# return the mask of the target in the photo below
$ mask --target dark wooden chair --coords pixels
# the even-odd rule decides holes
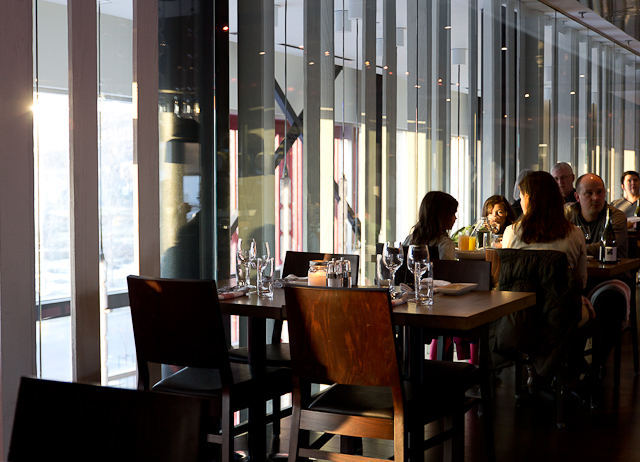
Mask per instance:
[[[521,396],[523,371],[522,367],[525,363],[532,364],[556,380],[557,427],[561,428],[565,426],[564,403],[565,389],[564,382],[567,369],[576,357],[568,353],[583,352],[587,338],[593,338],[596,343],[597,331],[595,323],[589,322],[578,330],[577,326],[580,318],[581,303],[580,294],[582,288],[571,280],[566,253],[550,250],[500,249],[496,251],[497,260],[493,263],[499,265],[499,290],[527,291],[536,293],[536,305],[504,318],[497,325],[496,346],[493,353],[495,364],[504,363],[504,357],[516,363],[516,399]],[[531,359],[524,360],[523,353]]]
[[[449,363],[449,374],[430,373],[429,363],[425,364],[427,380],[422,383],[403,381],[399,365],[400,352],[397,347],[389,295],[386,289],[361,289],[297,287],[285,287],[285,293],[291,345],[293,381],[293,406],[289,455],[289,462],[296,462],[298,458],[351,461],[368,460],[372,458],[323,450],[326,439],[322,437],[311,444],[309,432],[319,432],[349,438],[367,437],[394,441],[394,461],[424,460],[424,450],[453,438],[453,460],[464,460],[464,435],[465,391],[479,381],[479,373],[474,366],[462,363]],[[446,416],[452,416],[452,427],[424,442],[424,425]],[[314,383],[333,385],[319,395],[311,396],[311,390]],[[434,364],[441,371],[441,364]]]
[[[443,280],[453,283],[474,283],[478,284],[477,290],[491,290],[491,263],[483,260],[463,260],[459,261],[453,260],[437,260],[433,262],[434,272],[434,279]]]
[[[287,368],[268,367],[258,370],[247,365],[230,362],[217,293],[215,281],[207,280],[178,280],[128,276],[129,294],[139,374],[139,388],[165,392],[198,396],[210,399],[210,415],[215,418],[214,426],[208,437],[210,441],[222,446],[222,462],[233,461],[234,447],[234,435],[244,429],[233,428],[233,412],[249,408],[248,434],[266,434],[266,402],[276,396],[281,396],[291,391],[291,371]],[[186,367],[152,386],[149,382],[148,362],[179,365]],[[250,452],[266,454],[263,437],[254,438],[250,437]]]
[[[310,252],[287,251],[282,271],[282,277],[289,275],[293,275],[302,277],[307,275],[310,260],[319,260],[328,261],[334,258],[338,261],[341,257],[351,262],[352,280],[353,286],[357,285],[357,280],[359,265],[359,256],[347,254],[334,254]],[[280,321],[275,321],[271,339],[271,344],[267,345],[266,352],[267,365],[289,367],[291,359],[288,343],[281,343],[283,323]],[[245,347],[230,349],[230,360],[236,362],[248,363],[248,351]]]
[[[73,461],[95,461],[99,462],[152,460],[160,462],[187,461],[193,462],[211,460],[211,456],[206,454],[206,422],[208,410],[208,402],[200,398],[104,387],[93,385],[22,378],[20,385],[8,456],[8,460],[14,462],[56,460]]]

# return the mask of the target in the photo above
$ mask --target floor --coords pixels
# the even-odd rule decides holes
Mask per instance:
[[[497,461],[548,461],[640,461],[640,377],[635,377],[632,362],[631,337],[628,333],[623,337],[621,383],[619,391],[613,390],[612,357],[607,361],[607,373],[605,377],[605,394],[603,403],[596,409],[580,404],[578,399],[568,398],[566,428],[557,429],[555,403],[541,398],[523,400],[517,404],[514,395],[514,368],[504,370],[497,378],[495,392],[496,408],[494,425]],[[466,440],[466,462],[478,462],[487,460],[484,443],[482,419],[475,408],[467,413]],[[372,442],[364,440],[364,453],[376,457],[390,458],[393,452],[390,441]],[[425,461],[442,460],[443,448],[433,448],[425,453]],[[288,444],[286,430],[288,422],[283,425],[281,447],[286,448]]]

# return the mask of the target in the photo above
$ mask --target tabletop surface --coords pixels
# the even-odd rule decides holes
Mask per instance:
[[[506,315],[534,305],[536,297],[535,293],[527,292],[474,291],[461,295],[455,295],[435,294],[433,307],[419,306],[411,302],[394,307],[394,320],[396,324],[438,329],[469,330],[476,328]],[[222,314],[286,320],[286,313],[284,293],[284,289],[275,289],[273,299],[260,298],[255,294],[237,298],[220,301]]]
[[[594,258],[587,262],[587,274],[590,276],[609,277],[629,271],[635,270],[640,268],[640,258],[621,258],[618,262],[605,264],[599,262]]]

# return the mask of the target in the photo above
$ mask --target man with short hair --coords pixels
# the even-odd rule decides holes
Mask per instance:
[[[588,173],[579,177],[576,183],[576,198],[577,202],[565,205],[565,215],[574,225],[590,227],[590,236],[587,242],[587,254],[597,258],[600,244],[600,240],[605,228],[607,210],[610,210],[610,215],[615,235],[618,258],[626,258],[628,254],[628,238],[625,213],[605,203],[605,186],[603,180],[597,175]],[[610,287],[603,292],[594,307],[596,312],[595,321],[599,324],[601,333],[600,338],[599,358],[592,364],[599,364],[599,370],[592,371],[599,385],[601,385],[605,368],[606,359],[619,338],[622,324],[626,318],[626,304],[620,302],[620,293]],[[587,286],[587,293],[602,281],[589,276]],[[618,276],[630,287],[635,287],[628,272]]]
[[[575,203],[565,204],[565,214],[570,222],[580,227],[589,226],[590,234],[587,244],[587,253],[597,258],[600,244],[600,238],[603,234],[606,222],[606,215],[607,209],[612,210],[610,214],[616,239],[617,251],[618,258],[626,258],[628,254],[628,246],[627,221],[625,213],[605,203],[605,186],[603,180],[597,175],[589,173],[579,177],[576,183]]]
[[[625,171],[621,177],[621,185],[623,192],[623,197],[612,201],[611,205],[624,212],[627,218],[634,216],[637,208],[640,203],[640,175],[635,171]],[[633,223],[629,222],[627,226],[629,228],[633,228]]]
[[[571,165],[565,162],[558,162],[552,167],[551,174],[558,185],[561,193],[566,203],[572,203],[576,201],[575,195],[576,189],[574,189],[573,184],[575,177]]]

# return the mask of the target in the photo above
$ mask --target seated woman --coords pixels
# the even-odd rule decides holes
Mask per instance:
[[[579,228],[569,222],[565,217],[562,198],[553,177],[547,172],[540,171],[531,173],[525,177],[519,185],[521,204],[523,211],[523,217],[514,224],[506,227],[503,237],[503,248],[539,250],[556,250],[564,252],[567,256],[574,279],[583,289],[587,283],[586,252],[586,247],[584,236]]]
[[[456,216],[458,205],[457,200],[450,195],[440,191],[431,191],[425,195],[421,204],[419,211],[418,221],[414,226],[411,233],[404,241],[402,245],[428,245],[431,259],[450,260],[455,260],[455,246],[448,233],[452,228],[456,220]]]
[[[425,195],[420,207],[418,220],[411,233],[404,241],[402,245],[428,245],[431,260],[455,260],[455,245],[448,233],[455,223],[458,204],[457,200],[450,195],[440,191],[431,191]],[[470,352],[468,341],[455,337],[454,340],[459,359],[478,358],[474,347]],[[429,358],[433,360],[437,358],[437,340],[432,340],[429,351]],[[446,349],[450,348],[451,338],[446,338]],[[473,359],[472,363],[477,365],[477,359]]]
[[[495,224],[498,230],[495,234],[503,234],[506,228],[512,224],[516,219],[515,213],[505,197],[498,195],[493,195],[486,200],[483,207],[483,217],[487,217],[490,225]]]
[[[507,227],[504,233],[502,244],[503,249],[552,250],[563,252],[567,257],[572,284],[566,287],[566,295],[559,292],[552,295],[558,304],[550,305],[548,301],[539,301],[541,311],[534,311],[524,314],[524,318],[514,318],[496,327],[496,344],[503,345],[506,349],[495,348],[494,352],[499,354],[515,344],[522,344],[519,348],[530,357],[534,366],[528,366],[530,378],[528,383],[531,387],[540,376],[549,383],[553,377],[559,345],[578,324],[580,316],[580,301],[575,298],[576,304],[570,303],[564,297],[574,297],[572,288],[584,290],[587,280],[587,266],[586,245],[582,231],[565,218],[562,197],[553,177],[547,172],[540,171],[531,173],[524,178],[519,185],[523,216],[519,221]],[[513,275],[511,280],[501,274],[501,286],[505,285],[508,291],[510,285],[519,284],[518,275]],[[554,277],[550,273],[539,277]],[[519,323],[518,319],[522,319],[523,324]]]

